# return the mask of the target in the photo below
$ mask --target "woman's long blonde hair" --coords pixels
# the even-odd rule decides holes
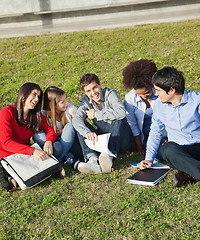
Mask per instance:
[[[52,122],[52,126],[55,132],[56,132],[56,105],[61,99],[61,97],[66,93],[61,89],[59,88],[54,86],[50,86],[45,90],[44,97],[44,102],[43,109],[47,111],[47,121],[50,126],[49,118]],[[61,122],[63,128],[66,125],[67,121],[65,112],[62,112],[61,115]]]

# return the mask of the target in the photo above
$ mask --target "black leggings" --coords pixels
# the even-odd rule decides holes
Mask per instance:
[[[0,182],[3,188],[4,188],[8,191],[14,187],[13,184],[8,181],[8,179],[10,176],[7,172],[3,167],[1,164],[1,161],[0,163]]]

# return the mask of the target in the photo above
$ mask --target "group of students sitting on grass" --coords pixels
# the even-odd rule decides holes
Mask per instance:
[[[119,153],[130,152],[134,151],[145,155],[145,159],[138,164],[139,169],[150,168],[155,157],[168,163],[170,167],[179,170],[174,176],[174,186],[180,186],[186,183],[199,181],[200,177],[200,93],[192,90],[185,90],[185,81],[182,73],[173,67],[165,67],[158,71],[153,61],[145,59],[140,59],[128,64],[123,71],[123,86],[130,91],[125,96],[125,100],[123,104],[116,91],[108,88],[102,88],[98,77],[93,73],[84,74],[80,80],[80,85],[85,95],[81,98],[78,109],[68,101],[64,91],[54,86],[49,87],[45,90],[44,97],[43,110],[41,110],[43,97],[43,92],[38,84],[27,82],[20,88],[15,105],[3,107],[0,113],[0,159],[13,154],[21,154],[32,155],[41,160],[45,160],[48,156],[53,154],[61,163],[70,163],[74,169],[86,174],[95,174],[111,172],[113,161]],[[86,138],[96,143],[99,134],[110,133],[108,148],[112,152],[112,156],[105,153],[98,153],[87,146],[85,142]],[[7,191],[14,191],[17,187],[17,182],[5,170],[0,163],[0,182]],[[43,150],[39,150],[29,145],[31,137],[41,146]],[[65,171],[63,167],[59,173],[61,177],[65,177]],[[78,160],[83,155],[83,161]]]

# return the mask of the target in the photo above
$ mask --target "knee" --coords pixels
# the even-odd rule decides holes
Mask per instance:
[[[179,147],[179,145],[177,143],[173,142],[169,142],[165,143],[165,144],[161,146],[160,151],[164,159],[167,157],[172,155],[175,154],[175,153]]]
[[[46,140],[46,136],[45,132],[41,132],[39,133],[35,133],[33,136],[33,140],[34,142],[40,144],[38,145],[43,145]]]
[[[73,123],[67,123],[63,129],[62,133],[63,132],[64,133],[68,132],[75,133],[75,130],[72,124]]]

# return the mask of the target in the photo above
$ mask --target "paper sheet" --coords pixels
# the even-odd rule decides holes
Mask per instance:
[[[105,133],[107,134],[98,135],[98,141],[95,141],[95,145],[94,146],[93,141],[86,139],[85,140],[86,143],[89,148],[98,152],[105,153],[109,155],[109,156],[116,157],[108,148],[108,144],[110,136],[110,133]]]

